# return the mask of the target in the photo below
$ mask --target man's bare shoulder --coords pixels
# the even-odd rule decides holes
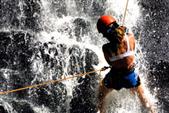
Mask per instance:
[[[131,32],[129,33],[128,34],[129,39],[134,40],[135,40],[135,37],[133,33]]]

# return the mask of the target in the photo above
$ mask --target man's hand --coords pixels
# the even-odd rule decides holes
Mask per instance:
[[[103,66],[105,67],[101,68],[101,71],[103,71],[109,68],[111,68],[111,66]]]

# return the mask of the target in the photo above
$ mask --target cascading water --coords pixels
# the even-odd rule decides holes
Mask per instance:
[[[115,16],[119,22],[122,22],[126,0],[95,0],[26,0],[0,0],[1,11],[0,14],[1,15],[0,26],[1,29],[0,34],[0,52],[1,56],[0,63],[0,91],[10,90],[51,80],[56,80],[61,78],[95,70],[107,65],[106,61],[104,59],[101,47],[107,41],[101,37],[96,30],[96,23],[99,16],[103,14],[111,14]],[[71,80],[64,81],[59,83],[46,85],[42,87],[29,89],[5,95],[0,95],[0,111],[3,113],[96,113],[97,93],[100,77],[99,73],[93,73],[82,77],[78,77]],[[113,91],[108,106],[108,113],[143,113],[147,111],[142,108],[137,97],[132,95],[127,90],[123,90],[119,91]],[[125,25],[134,29],[138,36],[138,23],[140,15],[138,2],[135,0],[129,2]],[[146,80],[145,74],[147,74],[144,64],[145,64],[141,53],[138,51],[137,58],[137,72]],[[102,78],[106,72],[103,72],[101,76]],[[136,47],[139,51],[140,46]],[[154,98],[149,94],[152,100]]]

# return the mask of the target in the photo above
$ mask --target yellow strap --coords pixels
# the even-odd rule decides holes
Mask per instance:
[[[73,79],[73,78],[82,76],[93,73],[99,71],[103,71],[101,68],[100,70],[96,70],[85,73],[77,74],[73,76],[69,77],[66,78],[66,77],[62,79],[56,80],[51,80],[38,84],[27,86],[25,86],[25,87],[12,90],[8,90],[6,91],[0,92],[0,96],[1,95],[7,94],[20,91],[32,88],[36,88],[42,86],[54,83],[56,83],[66,80]]]

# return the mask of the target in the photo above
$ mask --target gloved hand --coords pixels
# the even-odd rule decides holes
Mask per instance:
[[[111,68],[111,66],[103,66],[105,67],[101,68],[101,71],[103,71],[109,68]]]

